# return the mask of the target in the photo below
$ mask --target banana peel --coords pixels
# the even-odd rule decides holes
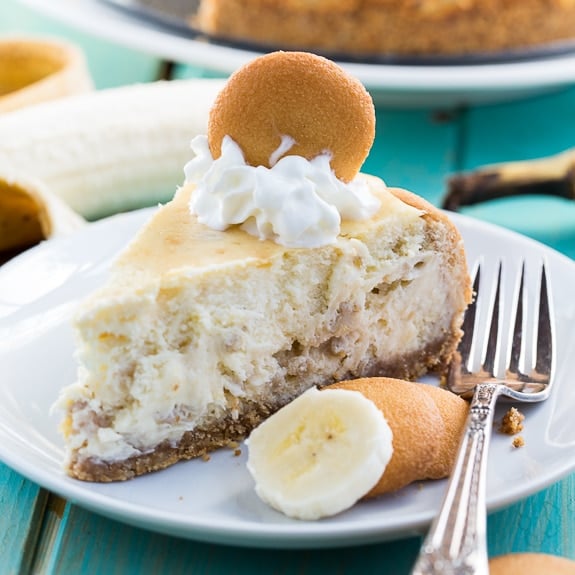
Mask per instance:
[[[575,149],[570,149],[558,154],[533,160],[499,163],[482,167],[471,171],[458,173],[447,180],[447,192],[442,202],[442,207],[447,210],[456,211],[461,207],[505,197],[533,194],[557,196],[568,199],[575,200]]]
[[[93,82],[83,52],[76,46],[66,41],[46,38],[16,37],[0,38],[0,115],[35,104],[93,90]]]
[[[9,36],[0,39],[0,120],[19,110],[42,103],[92,91],[94,86],[83,52],[73,44],[63,40],[32,37]],[[77,214],[48,189],[44,183],[16,172],[9,165],[0,170],[0,264],[28,248],[48,238],[72,232],[85,223],[83,218]]]
[[[15,255],[49,238],[66,235],[80,228],[86,223],[84,219],[70,208],[41,182],[21,175],[0,173],[0,263],[3,263]]]

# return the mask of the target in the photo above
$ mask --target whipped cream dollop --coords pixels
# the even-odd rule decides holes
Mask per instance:
[[[195,156],[184,168],[186,183],[193,183],[196,187],[190,199],[190,210],[200,222],[215,230],[224,230],[233,225],[238,225],[247,232],[261,239],[267,239],[289,247],[317,247],[335,242],[339,233],[342,220],[362,220],[370,218],[379,209],[380,201],[372,195],[365,180],[357,178],[348,183],[339,180],[330,168],[330,153],[320,154],[311,160],[295,155],[281,156],[294,144],[291,138],[284,137],[279,147],[269,160],[272,167],[246,165],[242,151],[236,142],[229,136],[223,138],[221,156],[215,161],[211,154],[206,136],[200,135],[192,140],[191,146]]]

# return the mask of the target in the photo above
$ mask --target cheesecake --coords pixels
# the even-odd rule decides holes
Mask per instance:
[[[311,2],[296,0],[201,0],[198,12],[191,18],[191,25],[217,39],[269,49],[312,50],[334,57],[384,60],[389,59],[438,59],[470,57],[476,58],[513,57],[572,48],[575,37],[575,2],[571,0],[507,0],[503,2],[494,0],[368,0],[360,2],[349,0],[318,0]]]
[[[113,263],[107,283],[81,303],[73,319],[78,367],[78,381],[64,388],[57,405],[65,412],[61,427],[66,443],[66,473],[78,479],[92,481],[124,480],[240,442],[263,420],[311,387],[322,387],[344,380],[374,376],[414,379],[429,371],[444,373],[460,338],[462,317],[471,295],[463,242],[457,230],[445,214],[412,193],[388,187],[381,179],[360,173],[345,182],[331,169],[333,154],[310,152],[311,158],[287,153],[295,132],[281,138],[269,166],[247,164],[240,143],[225,135],[217,158],[209,148],[209,136],[197,136],[192,143],[194,157],[185,168],[186,180],[168,203],[160,207]],[[263,65],[286,67],[334,66],[315,55],[276,53],[264,57]],[[268,75],[258,60],[258,74]]]
[[[80,479],[102,481],[125,479],[170,465],[180,459],[194,458],[244,438],[258,423],[310,387],[323,386],[340,380],[379,375],[407,379],[445,369],[460,337],[460,321],[470,295],[461,238],[445,216],[419,198],[404,191],[386,188],[379,179],[366,177],[372,191],[382,199],[382,208],[367,222],[345,223],[335,243],[319,248],[286,248],[270,240],[263,241],[239,229],[215,231],[189,218],[188,201],[194,190],[190,186],[182,188],[171,202],[159,210],[114,265],[109,282],[82,304],[75,319],[81,377],[63,396],[67,412],[64,429],[67,438],[69,474]]]

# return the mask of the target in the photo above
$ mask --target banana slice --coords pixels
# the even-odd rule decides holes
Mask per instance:
[[[392,456],[392,433],[382,413],[374,403],[357,391],[311,388],[271,417],[254,430],[248,439],[248,469],[256,483],[256,492],[260,498],[274,508],[293,518],[311,520],[336,514],[352,506],[377,483]]]

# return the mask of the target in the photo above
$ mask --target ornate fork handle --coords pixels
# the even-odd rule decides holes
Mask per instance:
[[[483,383],[476,386],[471,404],[466,429],[460,445],[454,469],[440,510],[423,544],[412,575],[489,575],[486,536],[486,481],[487,455],[496,401],[501,392],[501,385],[496,383]]]

